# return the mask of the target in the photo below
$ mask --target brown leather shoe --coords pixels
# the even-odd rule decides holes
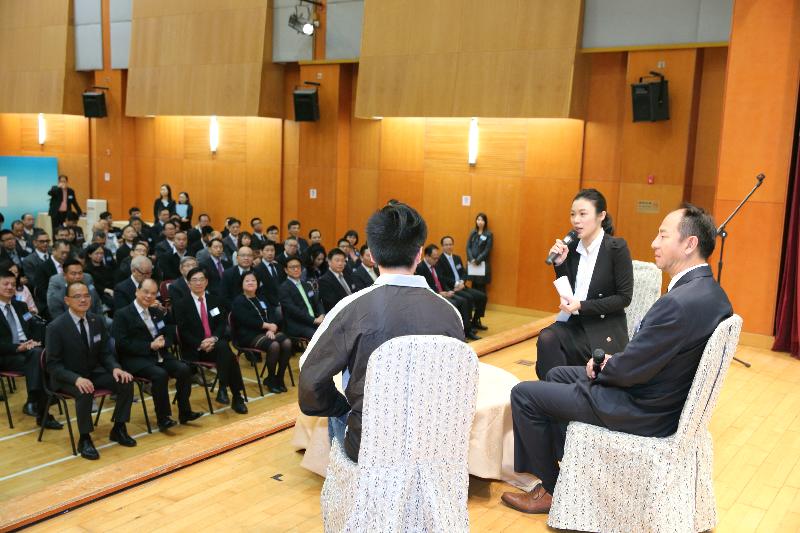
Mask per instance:
[[[512,508],[521,512],[532,514],[540,514],[549,513],[552,502],[552,495],[547,492],[540,483],[534,489],[526,493],[506,492],[502,494],[501,499],[505,504]]]

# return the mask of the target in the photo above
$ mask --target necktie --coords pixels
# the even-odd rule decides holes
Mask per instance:
[[[219,259],[216,263],[218,272],[221,278],[222,274],[223,276],[224,270],[220,261]]]
[[[352,293],[348,285],[341,274],[338,274],[337,277],[340,283],[348,295],[352,294]]]
[[[142,316],[145,323],[153,338],[158,337],[158,331],[153,321],[148,309],[143,309]]]
[[[204,298],[199,298],[200,306],[200,310],[201,320],[205,337],[208,338],[212,336],[209,322],[208,315],[205,303]]]
[[[312,318],[315,317],[310,303],[301,282],[301,284],[296,285],[304,301],[307,308],[309,314]]]
[[[434,267],[432,265],[430,268],[435,284],[435,285],[437,292],[443,292],[443,289],[436,272]]]
[[[274,266],[270,263],[269,265],[268,263],[268,268],[270,275],[272,278],[276,277],[276,274],[274,270]]]
[[[85,319],[81,318],[79,321],[79,328],[81,336],[82,339],[87,349],[91,348],[90,347],[87,331],[85,325]]]
[[[11,304],[5,304],[5,315],[8,322],[9,328],[11,330],[12,342],[14,344],[18,344],[20,339],[19,338],[17,325],[12,309]]]

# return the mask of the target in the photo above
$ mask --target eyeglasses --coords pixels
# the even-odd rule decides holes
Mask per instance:
[[[144,271],[146,270],[134,269],[138,272],[145,275],[150,275],[152,274],[152,270],[150,270]]]
[[[287,270],[297,270],[301,269],[301,266],[299,265],[291,265],[286,267]]]
[[[71,298],[75,300],[85,300],[90,299],[90,294],[88,293],[81,293],[83,294],[79,294],[68,296]]]
[[[206,281],[206,279],[205,277],[201,278],[194,277],[189,280],[190,283],[201,283]]]
[[[37,243],[42,244],[47,244],[51,243],[51,240],[49,239],[45,239],[47,240],[37,240]]]

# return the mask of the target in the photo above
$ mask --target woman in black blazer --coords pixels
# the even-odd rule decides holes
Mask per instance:
[[[487,284],[491,282],[491,271],[489,258],[493,244],[493,234],[488,228],[488,216],[484,213],[478,213],[475,222],[475,229],[473,229],[468,237],[466,250],[468,262],[472,265],[478,266],[481,263],[485,263],[485,275],[481,276],[473,275],[467,277],[472,283],[472,288],[479,290],[485,293]]]
[[[154,218],[153,220],[157,222],[159,219],[159,213],[163,208],[169,209],[170,216],[176,213],[175,208],[176,203],[173,199],[170,185],[164,183],[160,188],[160,193],[158,198],[154,202],[153,208]]]
[[[571,223],[579,238],[567,245],[558,239],[550,251],[559,255],[554,262],[556,277],[567,276],[575,296],[568,301],[562,300],[560,308],[566,321],[557,321],[540,332],[537,342],[536,375],[543,381],[551,368],[567,365],[586,365],[595,349],[600,348],[607,354],[613,354],[623,350],[628,342],[625,308],[630,304],[633,290],[633,271],[630,252],[624,239],[613,237],[612,219],[607,213],[606,200],[600,192],[594,189],[583,189],[574,198],[571,211]]]
[[[80,216],[82,211],[77,201],[75,193],[73,189],[68,187],[68,178],[65,174],[58,177],[58,185],[51,187],[48,192],[49,198],[49,206],[48,213],[51,217],[52,231],[54,236],[57,228],[64,224],[67,213],[73,212]]]
[[[179,194],[177,203],[174,211],[181,217],[181,230],[188,231],[191,227],[193,215],[193,207],[187,192],[182,191]],[[178,213],[178,207],[184,205],[186,206],[186,214]],[[180,208],[181,212],[184,208]]]
[[[242,287],[243,293],[235,297],[232,303],[232,331],[234,339],[237,345],[256,349],[266,352],[266,365],[269,375],[264,379],[264,383],[270,392],[277,393],[288,392],[284,382],[284,376],[290,358],[292,354],[292,345],[291,340],[279,331],[278,324],[279,320],[274,307],[267,304],[266,300],[257,294],[259,281],[253,271],[244,274],[242,278]]]

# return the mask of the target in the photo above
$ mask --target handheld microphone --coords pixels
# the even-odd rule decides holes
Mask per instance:
[[[573,229],[564,237],[563,241],[565,245],[568,245],[579,237]],[[547,265],[552,265],[559,254],[555,253],[550,253],[545,261]]]
[[[599,375],[601,371],[601,366],[605,358],[605,353],[603,349],[598,348],[594,350],[592,357],[593,361],[593,369],[596,376],[600,376]]]

